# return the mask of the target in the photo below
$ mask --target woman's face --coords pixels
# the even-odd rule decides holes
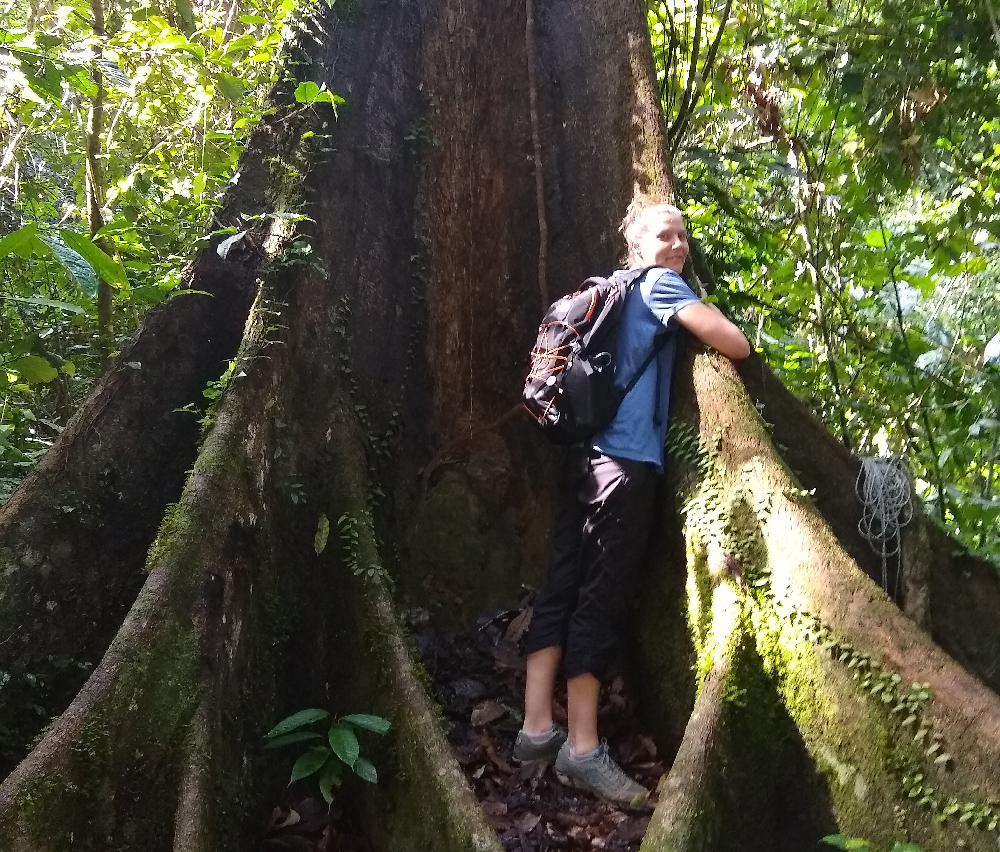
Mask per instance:
[[[658,266],[681,272],[689,251],[686,229],[680,214],[665,210],[650,214],[645,233],[639,240],[637,246],[642,265]]]

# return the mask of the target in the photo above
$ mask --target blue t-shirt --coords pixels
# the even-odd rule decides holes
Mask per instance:
[[[663,465],[663,449],[666,438],[671,381],[680,327],[674,316],[678,310],[700,300],[677,272],[655,267],[631,287],[624,302],[618,345],[615,383],[623,390],[652,350],[655,335],[667,334],[665,344],[624,399],[614,419],[606,429],[593,437],[591,446],[605,455],[655,464],[660,471]]]

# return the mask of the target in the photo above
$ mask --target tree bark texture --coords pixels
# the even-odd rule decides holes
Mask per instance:
[[[535,0],[533,27],[516,0],[359,0],[328,6],[304,27],[290,70],[345,97],[336,119],[325,105],[293,105],[287,88],[252,144],[226,217],[269,212],[294,190],[309,221],[270,247],[251,233],[223,260],[213,246],[191,268],[191,287],[217,293],[169,301],[146,325],[0,519],[5,561],[0,618],[6,665],[30,669],[55,653],[100,662],[82,689],[0,788],[0,849],[136,849],[181,852],[247,848],[291,762],[261,748],[263,734],[281,716],[307,706],[386,715],[395,727],[373,754],[381,782],[363,791],[345,786],[378,849],[499,849],[449,749],[409,652],[396,608],[425,607],[438,622],[469,623],[480,610],[507,604],[544,569],[558,459],[525,421],[501,418],[517,401],[538,314],[540,257],[553,297],[616,263],[619,221],[636,193],[667,194],[669,183],[643,6],[638,0]],[[838,828],[887,846],[907,833],[930,850],[994,848],[996,835],[957,821],[970,803],[980,824],[999,788],[991,770],[1000,754],[1000,709],[996,695],[938,648],[857,569],[867,558],[850,532],[851,506],[839,489],[854,462],[825,449],[827,434],[754,358],[736,373],[726,360],[701,353],[679,366],[675,405],[691,439],[663,494],[630,660],[662,753],[678,754],[644,845],[647,850],[803,850]],[[199,451],[195,425],[178,412],[232,358],[253,296],[257,299],[223,402]],[[710,571],[704,553],[720,545],[737,554],[741,576]],[[322,150],[298,144],[305,129],[332,135]],[[545,228],[539,225],[536,153],[540,153]],[[168,502],[174,501],[145,563],[143,557]],[[813,508],[786,463],[817,493]],[[955,638],[974,671],[980,658]]]

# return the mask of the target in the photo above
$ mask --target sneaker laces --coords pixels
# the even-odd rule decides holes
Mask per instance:
[[[610,756],[607,740],[603,737],[600,742],[598,757],[600,762],[609,772],[614,778],[614,783],[621,788],[625,788],[634,782]]]

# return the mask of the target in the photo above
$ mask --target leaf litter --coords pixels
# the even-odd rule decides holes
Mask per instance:
[[[520,643],[530,623],[531,607],[528,601],[516,609],[483,614],[473,634],[446,635],[435,631],[425,610],[410,610],[408,621],[419,653],[433,680],[433,695],[443,710],[444,726],[458,760],[480,802],[482,810],[507,852],[590,852],[635,852],[639,847],[650,816],[624,811],[558,782],[550,768],[518,765],[512,761],[513,740],[521,726],[525,663]],[[335,799],[332,808],[312,793],[308,782],[292,784],[271,814],[253,852],[374,852],[359,825],[353,822],[349,808],[341,808]],[[652,739],[638,728],[633,705],[622,677],[615,677],[601,692],[598,717],[602,735],[607,736],[612,757],[636,780],[654,790],[664,769]],[[560,688],[556,694],[555,720],[565,726],[566,689]]]
[[[330,807],[319,797],[305,793],[297,795],[292,791],[305,789],[304,785],[296,784],[291,786],[280,804],[273,809],[264,829],[260,842],[253,848],[255,852],[373,852],[372,848],[358,828],[336,802]]]
[[[515,609],[483,614],[473,635],[438,633],[425,610],[411,610],[407,618],[420,657],[432,677],[434,697],[443,710],[444,726],[457,758],[506,852],[586,852],[603,849],[609,852],[636,852],[645,832],[650,816],[622,810],[585,793],[560,784],[549,767],[515,765],[512,759],[514,739],[521,726],[525,663],[520,643],[531,620],[530,598]],[[602,688],[599,709],[600,731],[608,740],[611,755],[633,778],[653,790],[665,770],[652,738],[641,731],[624,680],[619,676]],[[565,726],[565,688],[556,694],[555,720]]]

